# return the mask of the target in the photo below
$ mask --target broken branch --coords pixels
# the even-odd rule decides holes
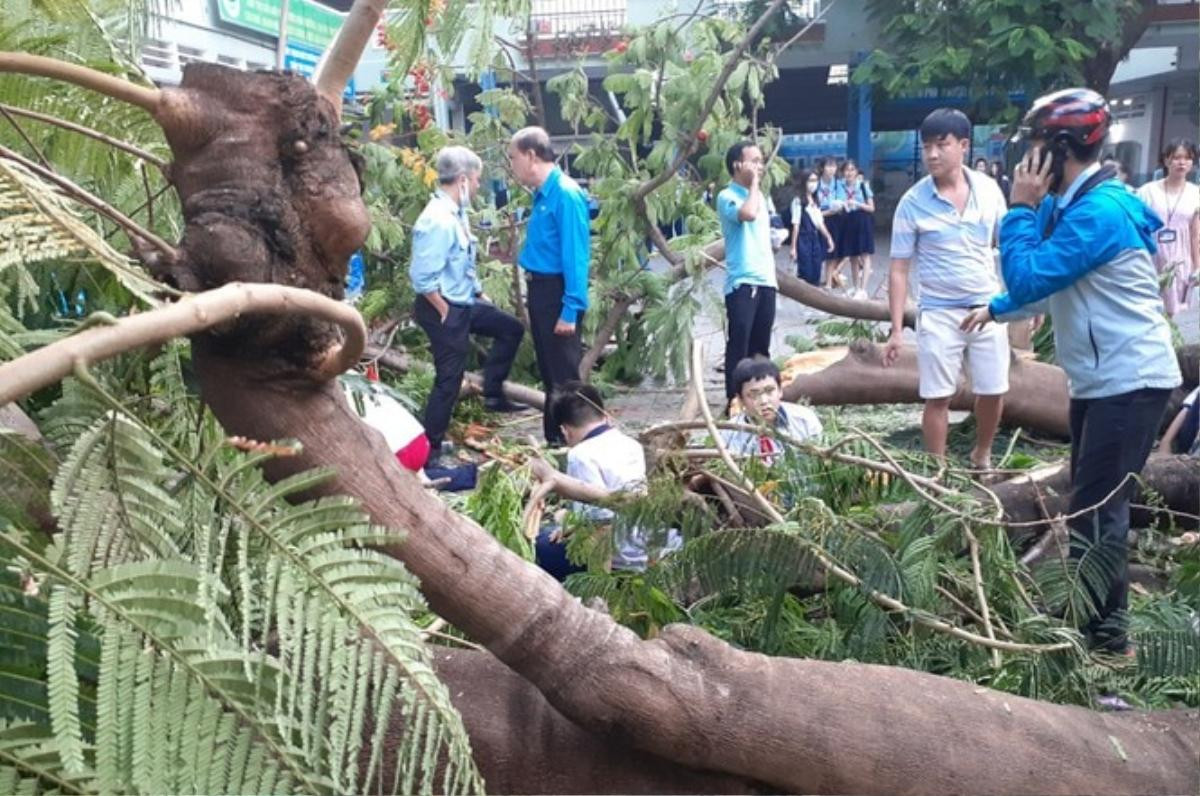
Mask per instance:
[[[343,343],[325,354],[312,372],[315,379],[322,381],[342,373],[358,361],[365,343],[366,330],[360,315],[353,307],[308,290],[273,284],[230,283],[218,289],[188,296],[174,304],[120,319],[113,325],[94,328],[60,340],[0,366],[0,407],[59,381],[79,366],[104,360],[134,349],[166,342],[177,337],[192,335],[245,314],[279,315],[297,313],[309,314],[339,325],[344,335]]]

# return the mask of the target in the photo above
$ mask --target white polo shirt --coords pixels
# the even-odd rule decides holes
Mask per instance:
[[[931,176],[926,176],[915,184],[903,195],[894,213],[890,252],[894,259],[912,259],[916,269],[919,308],[924,309],[963,308],[987,304],[1000,290],[993,245],[999,224],[1008,209],[1002,191],[992,178],[963,168],[970,191],[961,217],[952,202],[939,194]]]

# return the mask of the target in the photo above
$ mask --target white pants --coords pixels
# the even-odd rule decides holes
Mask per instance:
[[[917,342],[920,397],[924,400],[947,398],[952,396],[958,391],[958,381],[963,371],[963,360],[966,355],[973,395],[980,396],[1002,395],[1009,390],[1008,380],[1010,357],[1006,324],[991,323],[981,330],[969,333],[964,332],[958,327],[968,313],[969,309],[930,309],[919,312],[917,327]]]

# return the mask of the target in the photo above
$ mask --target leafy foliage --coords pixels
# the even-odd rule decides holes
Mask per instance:
[[[1118,48],[1125,26],[1144,4],[1138,0],[1102,0],[1085,4],[1061,0],[1031,3],[1024,0],[983,0],[945,3],[937,0],[871,0],[870,9],[882,26],[883,43],[854,72],[854,81],[871,84],[890,96],[918,94],[933,87],[968,102],[974,121],[1010,121],[1018,110],[1010,94],[1023,91],[1027,101],[1050,89],[1085,83],[1085,65],[1101,50]],[[1092,87],[1106,91],[1106,84]]]
[[[256,466],[264,458],[229,449],[211,416],[201,416],[195,432],[180,434],[178,414],[147,401],[135,412],[97,382],[85,385],[105,408],[63,454],[49,498],[61,531],[50,546],[10,523],[0,542],[5,563],[27,584],[19,599],[40,642],[24,660],[0,664],[0,717],[53,738],[58,760],[46,760],[47,772],[58,778],[83,775],[86,789],[108,792],[352,792],[390,788],[392,792],[462,792],[482,789],[461,721],[435,674],[414,617],[426,611],[415,582],[398,560],[373,548],[398,544],[395,534],[370,526],[353,502],[338,498],[289,503],[285,500],[323,480],[326,473],[303,473],[269,486]],[[155,379],[165,404],[177,406],[195,401],[170,377]],[[71,390],[44,414],[47,423],[60,414],[76,415],[80,403]],[[31,665],[44,673],[45,690],[33,693],[16,688]],[[81,638],[99,638],[99,662],[80,666]],[[47,776],[15,761],[3,764],[11,777]],[[94,694],[95,709],[82,710],[82,695]],[[155,363],[155,373],[175,373],[171,364]]]

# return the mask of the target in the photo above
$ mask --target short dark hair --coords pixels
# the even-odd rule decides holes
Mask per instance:
[[[726,169],[731,176],[734,174],[734,169],[733,164],[741,160],[744,150],[751,147],[757,148],[758,144],[750,140],[741,140],[732,145],[727,151],[725,158]]]
[[[826,165],[832,164],[837,168],[837,161],[835,157],[831,156],[823,156],[817,160],[815,169],[819,176],[825,169]]]
[[[919,133],[921,141],[939,140],[947,136],[952,136],[961,140],[969,140],[971,136],[972,125],[968,118],[962,111],[952,108],[939,108],[929,113],[921,123]]]
[[[735,394],[740,395],[743,386],[748,382],[756,381],[766,378],[771,378],[778,384],[782,383],[779,368],[769,359],[760,355],[741,359],[734,368],[732,379]]]
[[[540,127],[533,126],[520,129],[513,135],[512,144],[519,152],[533,152],[537,158],[545,162],[554,162],[556,158],[549,135],[546,130]]]
[[[1193,161],[1197,161],[1197,147],[1195,143],[1188,139],[1184,138],[1175,138],[1168,142],[1162,151],[1160,157],[1160,163],[1165,169],[1169,160],[1178,149],[1183,149],[1188,152]]]
[[[575,380],[564,383],[555,393],[551,401],[551,416],[555,426],[581,427],[589,422],[603,419],[605,415],[602,396],[595,386]]]

